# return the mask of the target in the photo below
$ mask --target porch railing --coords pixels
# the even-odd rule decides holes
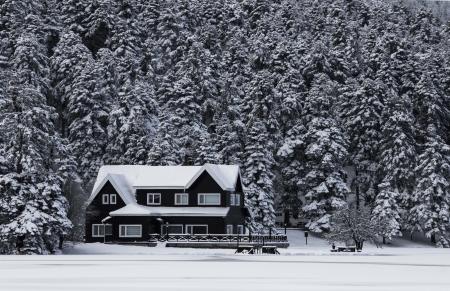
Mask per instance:
[[[244,235],[230,234],[161,234],[149,234],[149,241],[174,242],[217,242],[230,243],[234,242],[239,243],[260,243],[264,245],[265,243],[278,242],[288,242],[287,235],[258,235],[248,234]]]

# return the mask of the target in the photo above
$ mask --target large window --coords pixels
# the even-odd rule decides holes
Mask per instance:
[[[120,225],[119,228],[119,237],[141,237],[142,235],[142,225]]]
[[[175,205],[188,205],[188,193],[178,193],[176,194],[175,195]]]
[[[198,196],[198,204],[201,205],[220,205],[220,193],[199,193]]]
[[[147,193],[147,205],[161,205],[161,194],[159,193]]]
[[[101,224],[93,224],[92,227],[92,237],[104,237],[104,226]]]
[[[240,194],[230,194],[230,206],[240,206],[240,202],[241,196]]]
[[[110,224],[104,224],[106,225],[100,224],[93,224],[92,227],[92,237],[104,237],[106,233],[107,237],[108,235],[112,235],[112,225]]]
[[[229,234],[233,234],[233,225],[227,225],[226,228],[226,233]]]
[[[183,234],[183,225],[181,224],[170,224],[168,225],[161,225],[161,234],[164,235],[168,233],[169,234]]]
[[[189,234],[208,234],[208,226],[206,225],[186,225],[186,233]]]

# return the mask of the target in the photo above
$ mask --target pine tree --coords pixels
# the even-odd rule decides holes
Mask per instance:
[[[351,161],[355,171],[355,176],[352,182],[352,188],[356,197],[356,206],[357,208],[361,205],[361,201],[370,205],[377,193],[376,185],[380,182],[376,179],[379,166],[378,160],[380,156],[379,151],[381,136],[380,123],[381,119],[381,115],[385,108],[383,97],[384,91],[381,89],[382,85],[369,78],[365,78],[359,81],[352,80],[343,88],[343,101],[341,105],[341,117],[344,127],[348,133],[350,142],[349,152]]]
[[[68,170],[66,160],[62,158],[66,153],[64,143],[56,133],[54,125],[55,110],[46,104],[46,93],[48,93],[48,60],[42,53],[42,48],[35,36],[31,34],[25,33],[19,37],[11,61],[11,69],[5,99],[1,104],[0,133],[1,152],[3,157],[2,161],[0,180],[0,235],[1,239],[0,248],[0,253],[40,254],[54,252],[61,238],[70,229],[71,224],[67,217],[67,201],[62,194],[62,186]]]
[[[305,194],[306,203],[303,207],[306,217],[310,219],[306,227],[315,232],[321,232],[330,230],[331,225],[330,218],[332,213],[336,210],[346,205],[346,197],[349,192],[346,182],[346,175],[343,169],[344,163],[348,154],[347,148],[348,144],[346,137],[336,120],[334,110],[332,106],[333,100],[332,92],[334,91],[333,84],[325,74],[318,74],[306,99],[305,109],[307,113],[305,117],[306,121],[305,131],[301,138],[304,143],[304,152],[306,164],[304,175],[298,183]]]
[[[247,129],[245,125],[242,121],[242,116],[240,110],[239,105],[231,100],[231,104],[225,103],[220,107],[219,112],[215,115],[214,128],[214,143],[217,147],[218,154],[221,160],[221,163],[228,164],[242,164],[244,157],[245,138]]]
[[[74,80],[81,75],[86,64],[93,62],[92,56],[87,48],[82,43],[82,39],[71,31],[63,33],[51,59],[51,63],[52,93],[52,102],[56,108],[59,115],[59,121],[58,123],[60,130],[64,137],[67,137],[67,127],[69,123],[68,116],[70,114],[68,105],[71,95],[74,90]]]
[[[94,179],[95,174],[103,163],[103,157],[108,142],[107,135],[107,130],[108,118],[112,102],[115,98],[116,89],[115,88],[114,64],[112,58],[111,52],[107,50],[100,50],[98,53],[101,63],[88,62],[80,74],[73,80],[73,89],[68,98],[68,138],[70,142],[70,150],[77,163],[77,172],[84,182],[84,185],[88,185]]]
[[[413,122],[411,102],[407,95],[400,97],[391,91],[391,96],[387,97],[387,107],[382,117],[384,120],[382,130],[382,138],[380,142],[380,150],[381,154],[380,165],[380,175],[383,186],[378,185],[379,189],[383,188],[385,192],[389,193],[394,192],[398,205],[395,210],[405,219],[401,222],[406,222],[407,213],[410,207],[410,199],[414,186],[414,169],[416,165],[416,150],[413,132]],[[376,197],[375,202],[380,199],[385,199],[386,193],[380,193],[381,197]]]
[[[401,224],[400,212],[399,207],[397,203],[398,199],[398,193],[391,190],[389,190],[393,188],[388,181],[379,185],[380,192],[377,196],[374,202],[374,207],[372,211],[371,219],[375,224],[379,226],[378,234],[382,236],[384,244],[386,239],[392,239],[393,236],[400,235]]]
[[[275,218],[275,214],[273,205],[274,201],[273,184],[273,177],[272,169],[274,162],[272,153],[268,144],[269,136],[264,124],[259,121],[255,121],[250,127],[247,138],[245,150],[246,154],[244,166],[245,171],[244,182],[247,188],[246,205],[249,207],[252,217],[250,228],[252,232],[267,232],[270,228],[274,227]]]
[[[152,88],[147,84],[140,81],[133,84],[128,82],[124,84],[122,91],[119,93],[118,100],[114,103],[113,108],[109,116],[108,127],[108,142],[104,159],[105,163],[110,164],[146,164],[148,159],[148,153],[157,131],[158,122],[156,114],[157,110],[157,105],[154,97]]]
[[[275,89],[277,94],[281,100],[280,129],[283,139],[277,151],[277,165],[280,169],[282,180],[282,192],[279,198],[279,205],[285,212],[289,210],[296,214],[300,212],[302,204],[303,192],[299,187],[298,183],[305,171],[304,159],[305,144],[301,138],[305,132],[304,120],[301,118],[303,110],[302,104],[304,104],[307,91],[301,73],[293,63],[288,69],[285,76],[282,78]]]
[[[445,134],[443,130],[448,123],[449,112],[443,97],[439,95],[432,82],[428,77],[424,76],[416,86],[417,98],[422,102],[420,107],[422,115],[424,141],[420,146],[422,151],[418,157],[417,166],[415,170],[417,179],[415,188],[412,198],[412,207],[410,211],[409,224],[411,230],[420,230],[435,243],[441,247],[450,247],[448,233],[449,224],[450,186],[449,182],[450,176],[450,148],[444,141],[442,137]]]

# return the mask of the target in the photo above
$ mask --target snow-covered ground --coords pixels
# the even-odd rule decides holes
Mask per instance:
[[[289,249],[282,250],[280,256],[260,255],[235,255],[232,249],[186,249],[158,247],[120,246],[97,244],[80,244],[67,246],[61,256],[0,256],[0,290],[244,290],[428,290],[450,290],[450,251],[436,248],[425,244],[412,243],[406,240],[397,240],[392,245],[379,249],[369,244],[361,254],[330,254],[328,243],[318,238],[310,236],[306,247],[302,231],[290,230],[288,234],[292,245]]]

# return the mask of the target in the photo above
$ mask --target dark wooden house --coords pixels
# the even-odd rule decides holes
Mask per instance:
[[[86,242],[129,242],[148,241],[150,237],[156,234],[242,234],[246,233],[245,220],[248,212],[244,206],[244,194],[239,167],[231,165],[219,165],[207,164],[203,166],[172,166],[110,165],[101,167],[90,197],[87,203],[85,236]]]

